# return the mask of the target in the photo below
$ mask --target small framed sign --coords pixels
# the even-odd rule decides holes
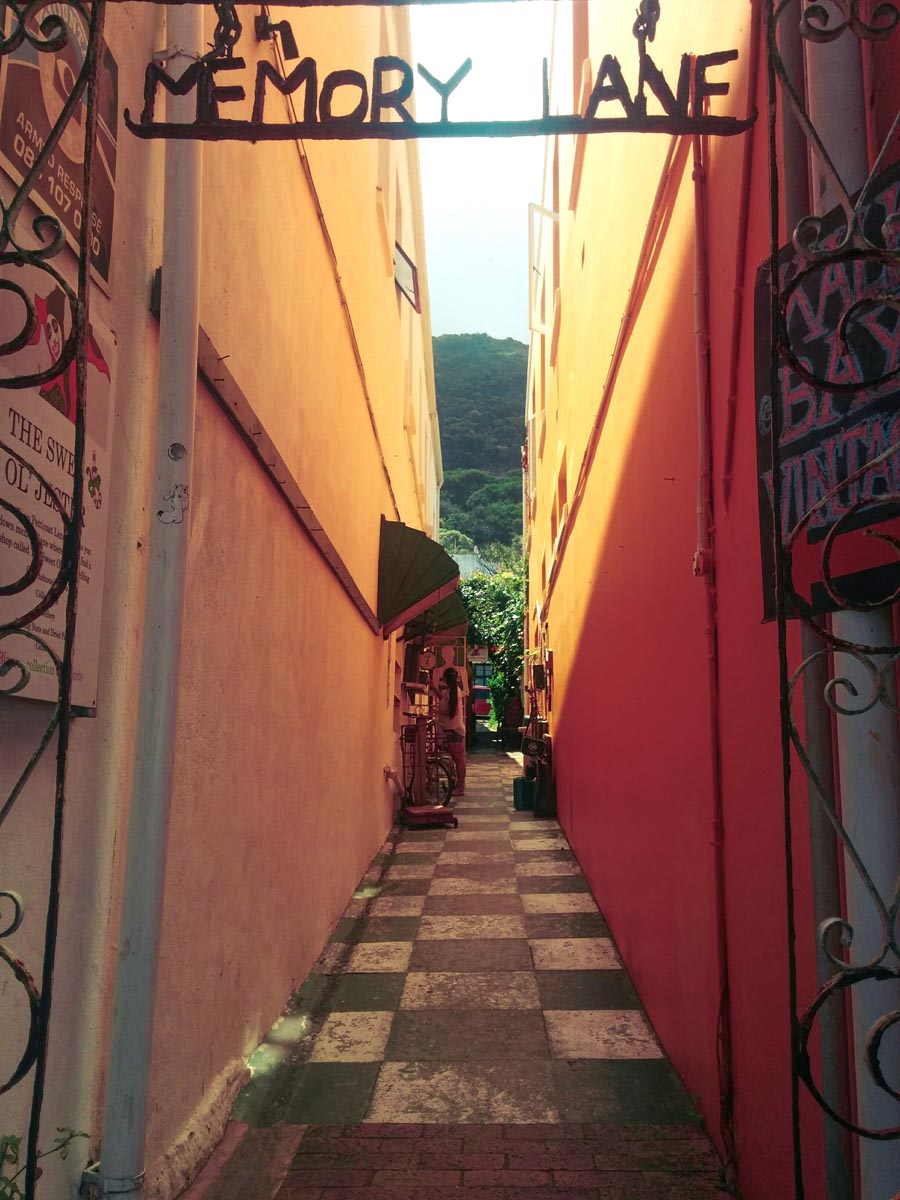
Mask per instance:
[[[394,272],[396,285],[407,298],[412,305],[416,312],[421,312],[421,308],[417,269],[415,265],[402,249],[399,244],[395,243],[394,252]]]
[[[84,61],[88,43],[88,18],[82,11],[49,0],[31,5],[24,20],[25,38],[7,52],[0,65],[0,167],[19,185],[27,176],[71,94]],[[99,111],[96,140],[91,246],[91,264],[104,291],[109,294],[113,231],[117,153],[118,65],[104,42],[100,52]],[[70,245],[77,250],[83,217],[85,96],[81,97],[63,131],[58,144],[33,186],[29,197],[44,212],[58,218]],[[60,22],[65,31],[65,42],[55,54],[37,53],[44,21]],[[0,14],[0,35],[6,32],[6,20]]]
[[[778,255],[784,344],[777,347],[780,400],[777,409],[781,486],[780,537],[790,549],[790,585],[809,614],[822,614],[843,606],[876,607],[900,585],[900,565],[892,548],[900,534],[900,454],[886,453],[900,442],[900,323],[895,298],[900,288],[900,273],[890,254],[842,248],[847,223],[841,208],[824,215],[819,233],[818,257],[805,256],[791,242]],[[761,550],[763,571],[764,621],[776,617],[772,443],[770,276],[768,263],[757,272],[755,301],[756,353],[756,422]],[[865,234],[875,246],[900,206],[900,166],[894,165],[870,185],[859,214]],[[792,601],[788,615],[799,616]]]

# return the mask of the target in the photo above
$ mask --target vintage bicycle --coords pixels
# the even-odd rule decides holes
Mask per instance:
[[[422,710],[403,714],[412,720],[401,727],[400,740],[402,753],[404,790],[401,797],[401,821],[408,826],[428,824],[444,824],[458,826],[458,820],[447,805],[455,785],[455,768],[448,754],[440,748],[440,731],[434,719]]]

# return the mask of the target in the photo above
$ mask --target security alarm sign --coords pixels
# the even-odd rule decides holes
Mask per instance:
[[[3,59],[0,77],[0,164],[16,183],[21,183],[34,164],[76,83],[84,61],[88,39],[87,20],[72,6],[54,2],[36,5],[27,18],[27,26],[40,41],[40,25],[49,17],[65,23],[68,34],[66,45],[56,52],[39,52],[27,41]],[[91,263],[100,282],[109,282],[114,209],[117,142],[118,67],[107,46],[102,47],[96,151],[94,158],[94,206],[91,237]],[[46,212],[59,219],[71,245],[77,248],[83,217],[84,149],[86,106],[83,98],[62,131],[62,136],[35,183],[29,196]]]

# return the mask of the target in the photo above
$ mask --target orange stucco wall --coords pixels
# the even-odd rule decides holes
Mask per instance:
[[[312,965],[393,820],[394,796],[383,766],[396,763],[401,643],[370,628],[216,398],[198,383],[184,646],[177,694],[178,724],[151,1077],[147,1154],[148,1197],[176,1196],[216,1142],[249,1057]],[[303,146],[291,142],[204,148],[200,323],[369,607],[375,610],[381,516],[436,533],[441,475],[416,147],[384,143]],[[160,503],[150,487],[160,330],[149,311],[150,282],[161,255],[163,145],[133,138],[120,121],[113,272],[108,296],[96,289],[91,313],[118,336],[111,478],[103,482],[110,518],[97,715],[75,723],[70,762],[57,989],[69,1001],[57,1007],[52,1024],[46,1124],[84,1129],[96,1153],[100,1124],[141,672],[148,528]],[[28,897],[28,916],[12,948],[32,965],[38,960],[54,763],[48,755],[35,773],[3,832],[2,880]],[[367,72],[379,53],[410,58],[407,12],[289,10],[272,16],[290,19],[302,53],[317,56],[321,73],[350,65]],[[167,40],[160,7],[116,5],[108,13],[107,38],[119,68],[120,107],[140,112],[146,63]],[[39,740],[42,705],[3,697],[0,712],[0,792],[10,785]],[[418,314],[393,281],[395,240],[418,266],[422,311]],[[241,11],[249,109],[256,60],[274,60],[274,43],[256,42],[250,9]],[[0,1127],[10,1133],[25,1129],[28,1097],[23,1089],[3,1098]],[[77,1183],[81,1162],[49,1163],[45,1186],[59,1196]],[[26,1020],[14,997],[2,1012],[10,1048]],[[286,101],[275,92],[266,103],[271,120],[287,118]]]

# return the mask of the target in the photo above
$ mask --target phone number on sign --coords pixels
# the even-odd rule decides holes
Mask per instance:
[[[55,156],[51,154],[45,168],[37,178],[37,187],[46,193],[51,203],[62,216],[69,216],[76,233],[80,233],[82,224],[83,198],[81,188],[62,164],[57,162]],[[17,127],[25,132],[15,132],[12,145],[14,155],[24,166],[26,174],[34,165],[36,158],[43,148],[43,140],[30,121],[21,112],[16,122]],[[99,256],[102,250],[100,236],[103,221],[95,210],[92,221],[91,250],[92,256]]]

